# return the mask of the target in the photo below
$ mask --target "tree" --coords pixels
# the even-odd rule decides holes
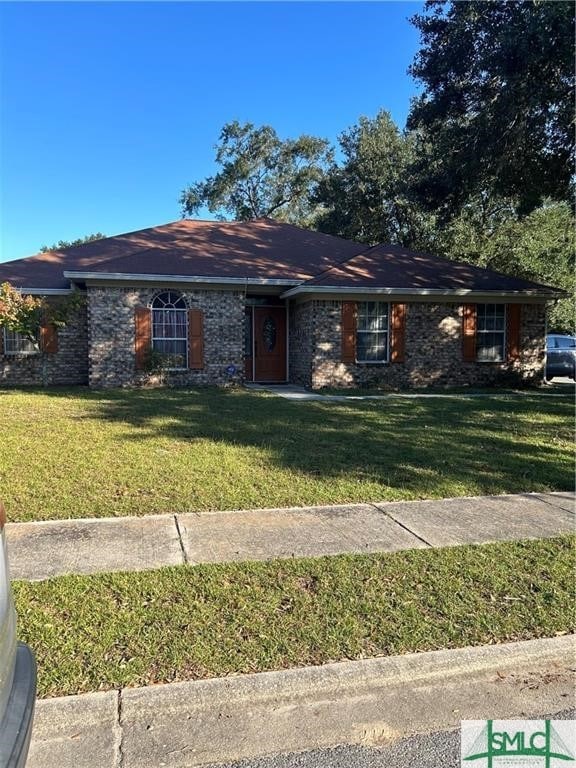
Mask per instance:
[[[432,234],[431,217],[425,214],[410,196],[410,167],[413,160],[414,147],[412,137],[401,133],[388,112],[381,110],[375,118],[361,117],[357,123],[338,137],[344,161],[340,164],[333,162],[326,177],[318,184],[315,201],[322,205],[313,226],[321,231],[370,244],[387,241],[417,248],[429,246]]]
[[[566,203],[546,201],[543,205],[521,219],[503,205],[499,216],[493,218],[487,223],[479,206],[464,207],[460,214],[441,230],[437,250],[443,255],[563,289],[569,295],[553,305],[549,317],[549,327],[551,331],[574,333],[576,328],[576,310],[573,299],[576,288],[575,267],[576,235],[576,222],[570,206]]]
[[[423,93],[413,101],[407,127],[417,132],[419,144],[419,193],[423,201],[446,218],[458,213],[464,203],[478,196],[515,199],[520,213],[525,214],[538,207],[546,197],[558,200],[570,200],[572,196],[574,141],[574,3],[539,0],[473,0],[447,3],[440,0],[427,0],[424,13],[411,19],[421,33],[421,48],[410,70],[424,85]]]
[[[0,332],[4,329],[17,333],[32,342],[37,351],[41,356],[41,372],[43,385],[47,384],[46,340],[42,332],[66,326],[86,302],[86,297],[84,293],[79,291],[74,291],[67,296],[49,300],[29,295],[24,295],[7,282],[0,284]]]
[[[7,282],[0,284],[0,329],[5,328],[10,331],[16,332],[35,342],[44,303],[42,299],[28,295],[24,296]]]
[[[105,238],[107,236],[99,232],[84,237],[69,241],[65,240],[60,240],[56,243],[50,246],[44,245],[40,247],[40,252],[44,253],[63,249],[76,246],[95,241]]]
[[[261,217],[271,217],[293,223],[306,224],[312,214],[311,194],[322,177],[331,158],[331,151],[326,140],[306,135],[282,141],[271,126],[256,127],[250,123],[241,124],[235,121],[223,126],[216,149],[216,162],[221,168],[216,175],[194,183],[182,192],[180,201],[184,215],[193,215],[204,205],[221,220],[231,215],[236,220],[248,220]]]

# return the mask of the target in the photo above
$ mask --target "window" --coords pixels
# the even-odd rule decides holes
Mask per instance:
[[[39,350],[38,342],[32,340],[28,337],[16,331],[4,329],[4,354],[9,355],[24,355],[37,354]]]
[[[156,296],[152,303],[152,349],[161,355],[167,368],[173,370],[187,368],[188,326],[187,307],[184,299],[179,293],[172,291],[165,291]]]
[[[389,314],[389,304],[382,302],[358,302],[357,307],[356,356],[357,362],[388,362]]]
[[[504,304],[477,304],[477,321],[476,338],[477,360],[485,362],[498,362],[505,360],[505,339],[506,317],[506,308]]]

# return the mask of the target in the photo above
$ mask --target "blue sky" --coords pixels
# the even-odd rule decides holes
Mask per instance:
[[[0,3],[0,67],[2,107],[0,121],[0,261],[34,254],[41,245],[101,231],[109,236],[180,218],[179,195],[184,186],[215,172],[213,147],[224,123],[234,119],[273,126],[283,139],[308,133],[334,140],[341,131],[355,123],[360,115],[373,116],[381,108],[388,109],[402,128],[416,85],[406,72],[418,47],[418,35],[407,19],[422,8],[422,3],[398,2],[244,3],[82,2]]]

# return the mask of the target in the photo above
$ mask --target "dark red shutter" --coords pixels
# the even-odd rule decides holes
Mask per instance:
[[[203,369],[204,365],[204,343],[203,320],[203,312],[198,309],[190,309],[188,312],[188,367],[191,369]]]
[[[462,324],[463,352],[463,357],[464,361],[472,362],[476,360],[476,336],[477,314],[477,308],[475,304],[467,304],[463,305]]]
[[[342,328],[341,345],[341,361],[347,363],[354,363],[356,359],[356,302],[342,302],[341,324]]]
[[[508,304],[506,308],[507,328],[507,360],[517,360],[520,356],[520,332],[521,308],[521,304]]]
[[[145,307],[137,307],[135,310],[135,359],[136,369],[144,369],[151,349],[152,339],[152,333],[151,310]]]
[[[56,327],[51,323],[47,323],[40,326],[40,347],[41,351],[47,354],[55,354],[58,350],[58,335]]]
[[[391,330],[390,353],[390,358],[391,362],[396,363],[404,362],[405,358],[405,328],[406,306],[405,304],[392,303],[391,308]]]

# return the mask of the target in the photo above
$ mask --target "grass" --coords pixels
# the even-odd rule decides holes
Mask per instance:
[[[553,539],[370,555],[342,556],[311,559],[174,567],[152,572],[59,577],[45,582],[15,582],[14,588],[22,639],[34,647],[39,667],[39,694],[44,697],[98,690],[277,669],[342,660],[502,642],[563,634],[571,631],[573,615],[573,540],[567,536]]]
[[[393,500],[572,489],[573,406],[571,397],[542,398],[536,393],[518,397],[419,399],[372,401],[293,403],[261,392],[209,389],[114,391],[99,392],[80,389],[0,391],[0,487],[11,521],[114,516],[259,507]]]
[[[435,394],[448,395],[453,394],[476,395],[480,394],[494,396],[532,394],[540,393],[566,395],[574,395],[576,388],[574,382],[561,382],[553,381],[545,384],[529,385],[514,388],[494,387],[474,387],[470,386],[448,387],[426,387],[410,389],[409,394]],[[393,395],[397,396],[402,394],[401,390],[388,387],[368,386],[353,388],[343,388],[327,387],[317,390],[318,394],[327,395],[350,396],[376,395],[380,396]]]

